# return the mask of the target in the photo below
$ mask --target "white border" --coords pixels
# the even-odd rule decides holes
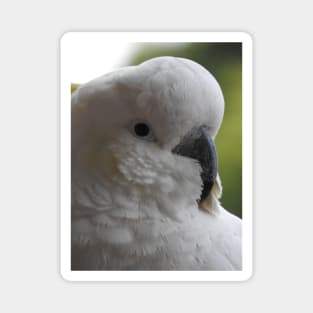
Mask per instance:
[[[242,32],[141,32],[132,33],[123,32],[67,32],[60,38],[60,71],[61,75],[60,96],[61,100],[60,109],[61,114],[60,147],[61,161],[60,168],[60,222],[61,226],[60,239],[60,271],[63,278],[68,281],[241,281],[248,280],[252,275],[252,257],[253,253],[252,246],[253,241],[252,236],[252,212],[253,204],[252,195],[253,191],[252,184],[252,108],[252,39],[249,34]],[[69,72],[66,65],[71,56],[69,47],[72,39],[84,39],[93,36],[99,40],[133,42],[242,42],[243,46],[242,61],[242,72],[243,76],[242,85],[242,163],[243,167],[242,174],[242,197],[243,257],[243,271],[71,271],[70,252],[70,241],[71,235],[70,228],[71,222],[70,218],[71,210],[71,164],[70,151],[71,141],[70,136],[71,100]]]

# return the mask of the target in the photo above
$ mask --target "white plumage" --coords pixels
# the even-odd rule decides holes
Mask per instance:
[[[197,160],[173,153],[173,149],[192,129],[205,125],[211,137],[215,137],[223,119],[224,102],[221,90],[214,77],[205,69],[195,62],[185,59],[169,57],[160,57],[145,62],[138,66],[127,67],[103,76],[81,86],[72,96],[72,270],[241,270],[241,220],[225,210],[218,202],[221,192],[218,176],[208,197],[198,206],[196,199],[200,199],[203,186],[201,176],[202,168]],[[134,130],[137,124],[149,126],[149,134],[139,137]]]

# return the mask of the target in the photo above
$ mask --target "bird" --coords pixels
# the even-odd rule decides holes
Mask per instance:
[[[122,67],[79,86],[72,95],[71,104],[71,270],[76,271],[165,270],[240,271],[242,267],[242,224],[240,219],[225,209],[220,202],[222,187],[218,171],[218,160],[214,140],[222,123],[224,112],[224,98],[222,90],[215,77],[203,66],[190,59],[168,56],[160,56],[146,61],[138,65]]]

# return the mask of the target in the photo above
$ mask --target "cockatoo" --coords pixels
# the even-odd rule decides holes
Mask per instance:
[[[222,122],[224,110],[224,98],[218,82],[204,67],[188,59],[172,57],[157,57],[136,66],[125,67],[81,85],[72,95],[72,154],[72,241],[71,262],[72,270],[242,270],[241,220],[224,209],[219,202],[221,194],[221,185],[217,171],[217,159],[214,143],[214,139]]]

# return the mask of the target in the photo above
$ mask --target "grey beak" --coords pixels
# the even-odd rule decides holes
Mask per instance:
[[[182,140],[172,151],[173,153],[194,159],[198,161],[201,166],[202,170],[201,176],[203,185],[201,196],[200,203],[204,201],[209,195],[215,181],[217,174],[217,170],[218,166],[217,157],[215,146],[213,141],[206,126],[202,126],[191,130]]]

